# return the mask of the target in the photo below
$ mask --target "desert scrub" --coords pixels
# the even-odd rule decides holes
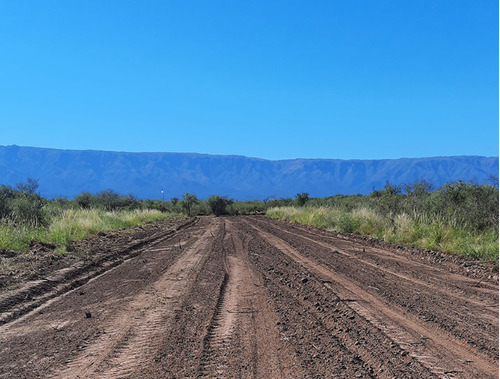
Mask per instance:
[[[47,222],[47,226],[42,226],[16,225],[11,222],[5,222],[0,225],[0,249],[20,251],[28,251],[31,243],[36,240],[46,243],[51,243],[60,246],[60,252],[64,252],[70,245],[72,241],[80,240],[97,233],[121,228],[137,226],[149,221],[156,221],[169,219],[176,216],[169,213],[163,213],[156,210],[108,211],[93,209],[68,209],[53,217]]]
[[[478,230],[461,226],[459,222],[451,223],[443,220],[404,213],[395,215],[391,214],[384,216],[374,210],[366,208],[357,208],[350,210],[340,209],[333,207],[322,206],[318,207],[284,207],[272,208],[267,211],[267,217],[316,226],[343,233],[352,233],[372,237],[388,242],[457,254],[486,261],[498,261],[499,244],[498,239],[498,231],[492,230]]]

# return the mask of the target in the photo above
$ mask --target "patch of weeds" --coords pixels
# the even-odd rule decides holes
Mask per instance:
[[[61,247],[57,247],[54,251],[54,255],[58,256],[62,256],[63,257],[68,255],[70,253],[67,251],[65,246],[59,246]]]
[[[269,217],[286,220],[303,224],[326,228],[327,230],[366,235],[388,242],[425,249],[435,250],[462,255],[474,259],[486,261],[498,261],[499,251],[498,231],[480,231],[468,228],[457,223],[450,225],[439,219],[427,218],[415,213],[402,213],[395,216],[391,214],[385,217],[378,214],[373,210],[366,208],[356,208],[349,210],[331,207],[318,206],[320,207],[303,207],[299,209],[292,207],[273,208],[268,211]]]

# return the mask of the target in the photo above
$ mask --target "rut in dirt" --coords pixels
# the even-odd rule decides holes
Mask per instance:
[[[216,306],[212,318],[207,326],[206,336],[203,339],[203,344],[202,355],[199,370],[199,376],[207,376],[214,372],[221,375],[223,372],[223,368],[228,365],[226,351],[231,343],[230,339],[231,329],[231,322],[230,318],[226,316],[227,307],[226,292],[229,280],[228,268],[227,267],[225,246],[222,246],[224,267],[224,277],[219,290]],[[225,231],[225,223],[224,225],[224,233]],[[223,241],[225,236],[224,234]]]
[[[257,217],[239,216],[214,218],[204,217],[139,248],[129,252],[132,256],[71,291],[57,294],[50,301],[22,316],[17,316],[0,326],[0,378],[21,377],[110,378],[203,377],[247,377],[251,378],[336,377],[493,378],[498,377],[498,283],[489,279],[479,281],[462,274],[460,267],[452,262],[431,262],[389,245],[374,245],[321,230]]]
[[[463,374],[478,377],[496,377],[498,370],[498,284],[484,283],[483,288],[476,288],[477,281],[447,272],[444,267],[427,267],[412,261],[401,252],[399,261],[393,252],[378,249],[376,254],[370,258],[369,248],[330,237],[327,243],[306,228],[284,226],[272,221],[253,219],[251,225],[269,243],[323,281],[325,286],[347,302],[352,310],[380,329],[402,348],[403,352],[413,357],[434,373],[441,376]],[[446,287],[460,289],[454,293]],[[424,275],[430,271],[429,278]]]
[[[232,221],[225,219],[225,237],[223,241],[224,263],[225,274],[214,315],[210,323],[204,340],[203,353],[199,373],[199,377],[290,377],[297,374],[294,352],[282,343],[282,339],[276,326],[279,322],[279,317],[269,305],[270,299],[263,288],[264,284],[261,277],[250,262],[246,253],[245,240],[247,236],[243,235]]]

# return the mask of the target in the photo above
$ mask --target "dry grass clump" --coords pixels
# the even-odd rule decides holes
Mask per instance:
[[[343,233],[351,233],[368,236],[388,242],[427,249],[459,254],[475,259],[479,259],[487,261],[498,261],[499,244],[498,239],[498,233],[490,230],[480,231],[465,228],[456,223],[450,223],[437,219],[429,220],[416,214],[412,215],[405,213],[384,217],[373,210],[364,207],[351,210],[340,209],[333,207],[322,206],[318,207],[286,207],[272,208],[267,211],[267,217],[281,219],[324,228]]]
[[[20,251],[27,251],[31,243],[36,240],[46,243],[51,243],[59,246],[63,253],[72,241],[80,240],[97,233],[127,227],[137,226],[145,222],[164,220],[174,217],[171,213],[165,213],[155,210],[142,210],[138,209],[129,211],[125,210],[115,211],[107,211],[96,209],[67,209],[58,215],[54,216],[48,221],[47,226],[34,227],[27,225],[15,225],[10,222],[5,222],[0,225],[0,249]]]

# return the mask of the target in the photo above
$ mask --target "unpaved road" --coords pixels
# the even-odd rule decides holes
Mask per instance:
[[[498,284],[495,278],[476,279],[462,274],[463,268],[449,261],[430,261],[413,253],[388,246],[382,246],[320,230],[257,217],[199,218],[142,245],[121,264],[112,266],[89,281],[83,279],[64,290],[60,289],[50,295],[26,296],[32,306],[24,308],[21,296],[11,298],[8,306],[0,302],[5,317],[0,328],[0,378],[106,378],[219,377],[288,378],[297,377],[344,377],[421,378],[436,377],[481,378],[498,377]]]

